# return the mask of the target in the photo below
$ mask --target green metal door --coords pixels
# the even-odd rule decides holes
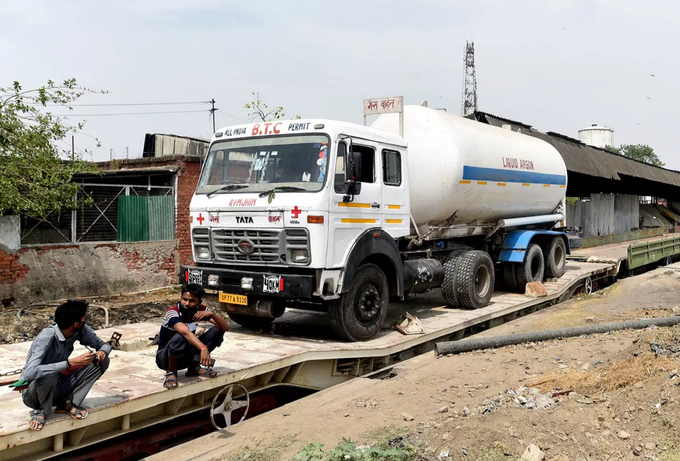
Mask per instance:
[[[149,240],[153,241],[164,240],[174,240],[174,200],[172,196],[151,196],[146,199],[148,199],[148,206]]]

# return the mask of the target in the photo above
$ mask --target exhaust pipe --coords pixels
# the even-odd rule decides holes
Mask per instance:
[[[268,318],[277,318],[283,315],[285,311],[285,306],[283,302],[277,302],[273,300],[258,299],[249,301],[247,306],[234,304],[225,304],[227,312],[240,315],[244,315]]]

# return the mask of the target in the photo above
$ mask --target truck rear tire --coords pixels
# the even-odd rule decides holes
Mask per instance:
[[[266,332],[270,330],[272,324],[275,319],[271,318],[254,316],[239,314],[233,314],[229,313],[229,318],[238,324],[248,329],[259,331],[261,330]]]
[[[527,249],[524,263],[515,265],[518,287],[516,288],[524,290],[527,283],[538,281],[539,282],[543,281],[545,270],[544,258],[542,248],[537,244],[530,244]]]
[[[563,239],[560,237],[554,237],[551,241],[544,255],[546,260],[545,267],[545,274],[546,278],[559,278],[564,275],[566,268],[566,246]]]
[[[343,339],[350,341],[364,341],[372,338],[378,334],[384,323],[387,315],[389,296],[389,288],[386,276],[380,268],[373,264],[366,264],[358,268],[349,284],[349,290],[341,295],[339,299],[331,301],[328,305],[332,330]]]
[[[444,270],[444,276],[441,287],[442,295],[447,305],[453,307],[457,307],[459,303],[457,296],[456,266],[460,256],[466,253],[466,250],[455,250],[450,253],[443,264]]]
[[[495,283],[495,274],[493,262],[489,254],[483,251],[469,251],[459,256],[456,265],[456,291],[458,302],[462,307],[471,308],[475,309],[485,307],[489,304]]]
[[[518,265],[521,270],[521,264],[507,262],[503,263],[502,262],[503,280],[506,288],[510,291],[517,291],[519,288],[519,283],[517,279],[517,275]]]

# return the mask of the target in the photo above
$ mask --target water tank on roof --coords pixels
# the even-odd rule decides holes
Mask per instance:
[[[578,139],[582,142],[586,144],[600,148],[603,148],[607,146],[613,146],[613,129],[605,126],[599,126],[595,123],[589,127],[578,131]]]

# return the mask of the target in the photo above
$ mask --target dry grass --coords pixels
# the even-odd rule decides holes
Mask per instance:
[[[662,356],[657,357],[651,356],[633,357],[595,370],[583,371],[570,370],[563,373],[547,375],[532,380],[528,385],[539,389],[543,392],[549,392],[559,387],[563,391],[571,390],[586,395],[596,395],[632,385],[662,372],[667,372],[678,368],[678,362],[668,357]]]

